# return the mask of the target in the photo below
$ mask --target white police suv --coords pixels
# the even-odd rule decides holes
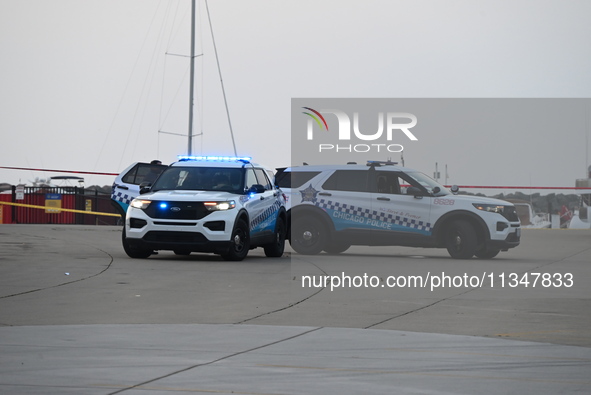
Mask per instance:
[[[227,260],[243,260],[251,249],[262,246],[267,257],[279,257],[283,255],[287,223],[284,194],[272,184],[272,173],[244,157],[196,157],[184,156],[166,168],[154,182],[141,184],[140,195],[132,200],[127,210],[122,241],[125,252],[132,258],[146,258],[158,250],[171,250],[180,255],[186,255],[195,252],[217,253]]]
[[[368,162],[367,166],[352,164],[344,165],[302,166],[280,169],[276,176],[276,183],[288,196],[288,220],[291,229],[289,237],[292,248],[300,254],[337,253],[345,251],[352,245],[386,246],[391,245],[446,248],[453,258],[466,259],[476,256],[480,258],[494,258],[498,253],[519,245],[521,232],[520,222],[513,204],[500,200],[475,196],[454,194],[421,172],[398,166],[393,162]],[[457,193],[457,187],[452,187],[452,192]]]

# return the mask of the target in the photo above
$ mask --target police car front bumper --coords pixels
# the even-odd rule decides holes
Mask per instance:
[[[508,249],[517,247],[520,243],[521,233],[521,229],[519,224],[511,224],[511,233],[508,233],[505,238],[501,240],[495,239],[491,239],[488,243],[488,247],[492,249],[498,249],[503,251],[507,251]]]
[[[196,232],[162,231],[153,230],[148,232],[141,238],[137,238],[127,237],[127,242],[132,246],[140,249],[161,250],[180,250],[189,252],[200,252],[222,254],[227,252],[230,247],[230,241],[220,241],[208,240],[202,233]]]
[[[178,250],[194,252],[205,252],[222,254],[228,251],[234,223],[221,213],[215,212],[200,220],[175,220],[155,219],[148,216],[141,210],[130,208],[125,222],[126,234],[126,240],[130,245],[141,249],[162,250]]]

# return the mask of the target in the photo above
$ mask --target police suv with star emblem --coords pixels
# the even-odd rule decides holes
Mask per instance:
[[[287,195],[288,220],[291,230],[288,238],[293,249],[300,254],[313,255],[323,251],[334,254],[343,252],[353,245],[385,246],[396,245],[402,246],[446,248],[452,258],[467,259],[475,256],[481,258],[493,258],[501,251],[506,251],[519,245],[521,232],[520,222],[513,204],[502,200],[466,195],[457,195],[457,186],[452,187],[450,191],[422,173],[408,168],[397,166],[396,162],[375,162],[366,164],[301,166],[279,169],[275,182]]]
[[[132,199],[127,210],[122,240],[125,252],[132,258],[146,258],[159,250],[171,250],[180,255],[187,255],[194,251],[219,254],[226,260],[242,260],[247,256],[249,249],[263,246],[266,257],[279,257],[283,255],[287,223],[284,194],[272,184],[272,172],[252,162],[246,157],[203,157],[183,156],[176,162],[165,168],[153,183],[145,182],[140,185],[139,196]]]

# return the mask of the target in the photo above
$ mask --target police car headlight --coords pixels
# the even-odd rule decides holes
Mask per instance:
[[[504,210],[505,206],[501,205],[487,204],[483,204],[473,203],[473,205],[476,209],[484,211],[497,213],[502,214]]]
[[[233,201],[215,202],[204,202],[204,204],[205,208],[209,211],[223,211],[235,208],[236,206],[235,201],[231,200]]]
[[[151,201],[149,200],[137,199],[133,199],[130,205],[134,208],[141,209],[145,209],[150,205]]]

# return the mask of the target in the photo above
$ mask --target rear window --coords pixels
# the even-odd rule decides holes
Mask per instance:
[[[368,170],[336,170],[322,186],[326,190],[344,191],[359,192],[370,192],[368,185]]]
[[[288,171],[281,171],[276,174],[275,181],[277,186],[281,188],[298,188],[313,178],[321,172],[315,171],[294,171],[296,172]]]

